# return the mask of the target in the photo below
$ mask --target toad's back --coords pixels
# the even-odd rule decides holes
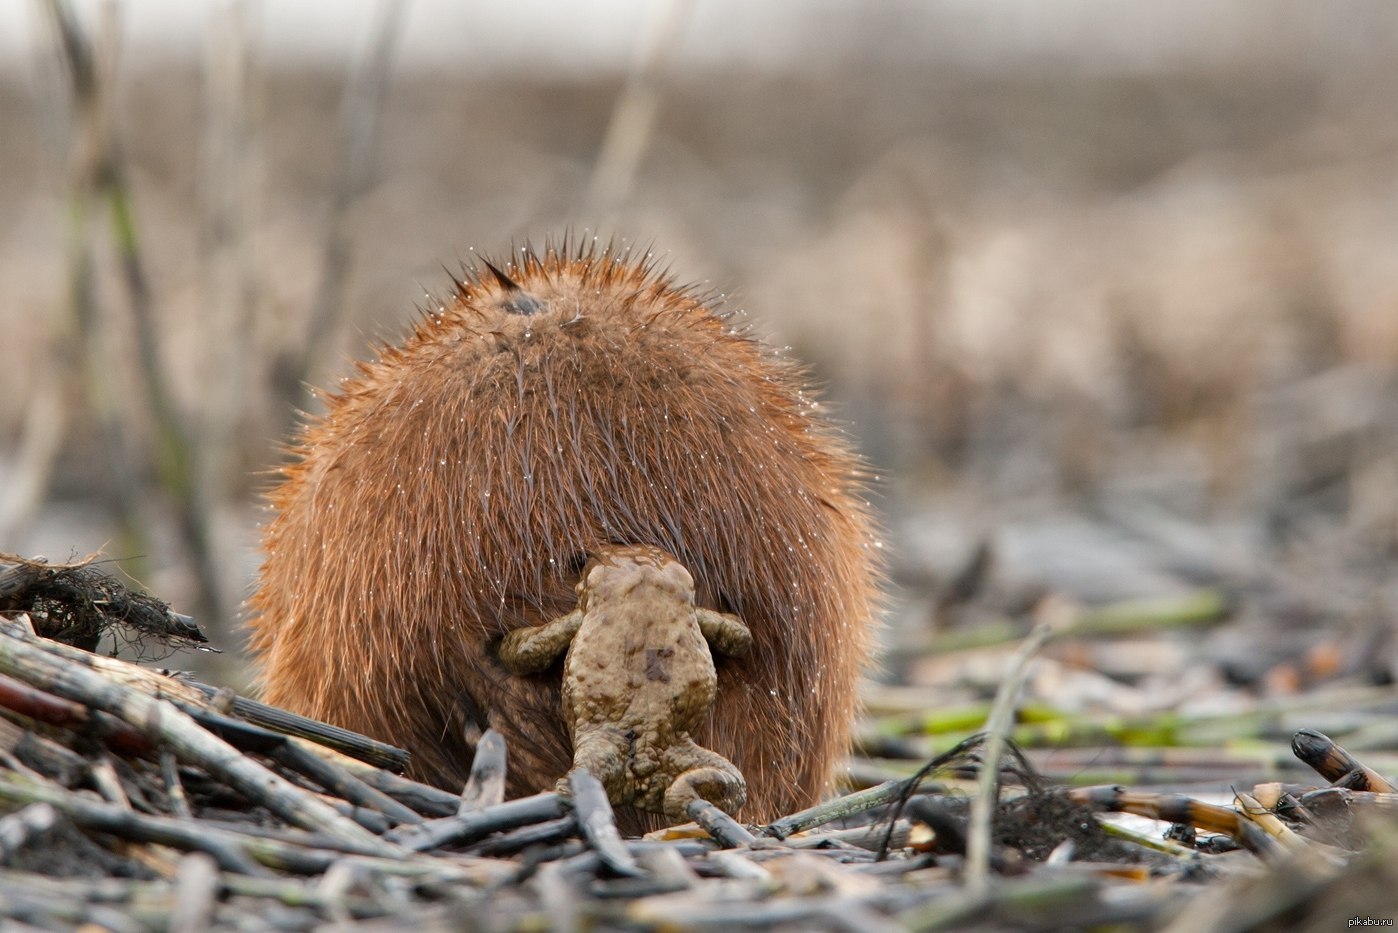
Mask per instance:
[[[683,567],[663,554],[642,549],[609,549],[600,563],[588,567],[583,586],[584,620],[569,649],[565,663],[564,714],[575,727],[587,724],[635,730],[637,744],[669,743],[669,733],[695,731],[709,710],[715,695],[715,669],[710,648],[700,629],[695,611],[693,581]],[[653,735],[651,726],[660,721],[668,726],[667,735]]]

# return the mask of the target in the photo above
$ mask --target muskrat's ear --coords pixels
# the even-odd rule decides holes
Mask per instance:
[[[507,293],[508,298],[501,307],[507,313],[529,316],[536,314],[543,310],[542,303],[524,290],[520,284],[510,277],[501,269],[488,260],[482,259],[482,263],[498,284]]]

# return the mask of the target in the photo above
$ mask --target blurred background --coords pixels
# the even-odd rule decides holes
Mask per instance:
[[[1240,623],[1209,636],[1231,679],[1261,683],[1279,659],[1305,656],[1321,631],[1346,630],[1340,669],[1389,677],[1398,500],[1398,8],[1388,1],[1126,4],[1116,0],[901,2],[686,0],[553,3],[75,0],[0,4],[0,550],[64,561],[102,549],[143,585],[201,619],[223,649],[221,677],[242,677],[237,614],[255,573],[258,502],[311,385],[330,385],[380,340],[394,340],[461,259],[573,229],[654,249],[681,280],[719,291],[757,332],[806,361],[872,464],[893,567],[887,676],[917,677],[900,646],[1055,593],[1087,606],[1221,589]]]

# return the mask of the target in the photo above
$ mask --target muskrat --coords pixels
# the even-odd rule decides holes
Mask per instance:
[[[879,570],[876,527],[863,494],[866,472],[845,436],[823,418],[801,368],[730,321],[708,296],[678,285],[646,255],[567,242],[517,250],[501,267],[486,261],[463,271],[451,298],[426,311],[402,346],[385,347],[326,399],[327,412],[304,427],[269,502],[277,514],[264,529],[264,557],[249,626],[266,701],[408,748],[413,777],[458,790],[469,771],[476,736],[491,726],[507,738],[511,797],[553,788],[574,757],[560,706],[560,665],[530,676],[510,674],[496,654],[504,633],[566,614],[576,605],[574,587],[591,554],[610,545],[651,545],[671,554],[692,573],[698,605],[739,616],[752,631],[752,651],[719,663],[717,697],[696,741],[737,764],[749,784],[743,819],[763,822],[818,802],[849,743],[859,674],[870,656]],[[657,825],[656,818],[618,812],[630,828]]]

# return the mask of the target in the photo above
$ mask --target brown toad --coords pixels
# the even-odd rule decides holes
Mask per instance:
[[[602,782],[613,805],[631,804],[677,821],[687,819],[685,806],[694,799],[706,799],[732,814],[746,801],[746,783],[740,771],[728,759],[695,743],[690,734],[705,721],[716,694],[716,673],[709,645],[725,655],[742,655],[750,649],[753,638],[746,625],[735,616],[696,607],[694,583],[689,571],[668,553],[650,546],[605,547],[588,563],[577,586],[579,608],[546,624],[510,631],[500,646],[500,660],[516,674],[544,671],[566,648],[561,704],[574,746],[573,767],[586,769]]]

